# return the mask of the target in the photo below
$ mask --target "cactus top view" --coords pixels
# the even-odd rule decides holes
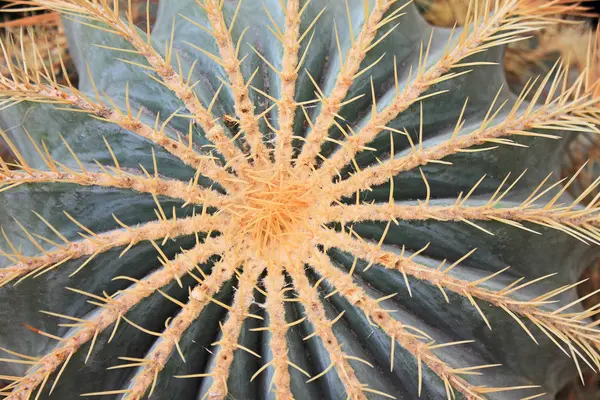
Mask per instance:
[[[132,22],[132,8],[117,0],[18,0],[7,11],[50,9],[61,12],[71,55],[79,73],[78,85],[58,83],[58,73],[68,78],[63,60],[40,52],[52,39],[25,30],[0,42],[5,62],[0,74],[0,135],[15,157],[0,162],[0,389],[8,400],[73,399],[80,396],[119,399],[519,399],[552,399],[564,384],[589,370],[600,371],[600,305],[585,309],[576,291],[582,271],[600,255],[600,195],[583,203],[600,185],[598,177],[575,199],[567,191],[577,175],[560,180],[560,165],[569,144],[581,133],[599,134],[599,84],[590,72],[598,62],[597,44],[590,37],[588,65],[575,77],[567,62],[558,61],[547,75],[526,83],[522,93],[513,94],[506,86],[503,65],[504,47],[568,14],[586,14],[586,8],[572,0],[472,0],[463,28],[432,28],[409,0],[163,0],[152,28],[140,29]]]

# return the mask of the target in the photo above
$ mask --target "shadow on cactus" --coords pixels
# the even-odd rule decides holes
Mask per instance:
[[[262,8],[252,1],[209,0],[161,2],[153,33],[138,30],[116,2],[77,0],[26,0],[14,2],[21,8],[47,6],[63,13],[71,51],[81,77],[79,88],[59,85],[36,48],[19,46],[19,38],[2,44],[8,63],[0,80],[3,99],[2,136],[17,157],[0,165],[2,241],[1,298],[2,394],[8,399],[68,399],[85,396],[126,399],[216,399],[464,398],[473,399],[552,398],[566,381],[600,365],[600,331],[592,320],[599,307],[583,310],[575,290],[580,273],[600,252],[599,196],[585,206],[578,204],[600,183],[597,178],[577,200],[565,194],[570,181],[554,178],[569,142],[581,132],[597,133],[598,108],[586,70],[571,84],[567,68],[558,62],[549,75],[528,83],[522,93],[513,96],[505,87],[501,63],[503,46],[552,20],[556,14],[584,12],[572,1],[507,0],[485,11],[473,6],[464,29],[431,29],[412,5],[403,1],[266,0]]]

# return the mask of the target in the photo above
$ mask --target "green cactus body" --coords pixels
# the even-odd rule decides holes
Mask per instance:
[[[79,88],[57,85],[51,71],[23,64],[19,45],[4,43],[10,65],[0,82],[5,107],[1,112],[2,135],[18,157],[12,164],[0,163],[2,243],[0,344],[5,354],[0,365],[6,399],[73,399],[80,395],[124,399],[335,399],[550,398],[580,370],[600,364],[600,332],[591,318],[597,311],[582,309],[574,287],[583,269],[599,254],[600,221],[597,197],[584,208],[550,175],[558,170],[566,147],[578,132],[595,132],[597,105],[584,74],[572,85],[562,64],[517,96],[503,86],[502,47],[555,14],[580,10],[569,1],[508,0],[484,12],[474,7],[464,29],[431,29],[412,5],[401,0],[264,0],[264,6],[249,0],[163,0],[150,38],[105,0],[26,0],[24,7],[42,5],[65,12],[71,53],[80,74]],[[551,95],[543,102],[536,101],[538,90]]]

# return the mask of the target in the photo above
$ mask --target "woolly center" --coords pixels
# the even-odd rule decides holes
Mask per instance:
[[[235,223],[232,229],[238,229],[244,234],[249,236],[261,254],[266,254],[282,247],[290,245],[304,239],[311,220],[311,206],[315,203],[316,197],[314,191],[308,183],[300,181],[286,172],[279,172],[268,171],[261,173],[252,172],[247,178],[251,180],[246,191],[230,208],[235,217]]]

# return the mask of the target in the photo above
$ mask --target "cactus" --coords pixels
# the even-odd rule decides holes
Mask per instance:
[[[586,68],[572,84],[569,70],[559,61],[548,75],[530,83],[516,96],[505,87],[502,66],[503,46],[545,26],[559,14],[586,12],[571,0],[511,0],[472,4],[464,28],[434,29],[422,20],[415,7],[405,0],[265,0],[264,5],[234,0],[161,1],[153,31],[135,28],[130,11],[109,0],[15,0],[21,10],[44,6],[63,13],[71,53],[80,75],[79,86],[58,84],[36,48],[20,46],[22,36],[1,44],[7,64],[0,79],[2,137],[14,153],[15,161],[0,161],[2,249],[0,328],[2,393],[8,399],[71,399],[80,395],[122,399],[313,398],[481,399],[550,398],[570,379],[600,365],[600,331],[593,319],[599,307],[583,308],[575,290],[582,270],[600,254],[600,198],[579,203],[600,184],[597,178],[575,199],[566,191],[578,174],[561,181],[554,177],[569,143],[581,132],[597,134],[598,104]]]

